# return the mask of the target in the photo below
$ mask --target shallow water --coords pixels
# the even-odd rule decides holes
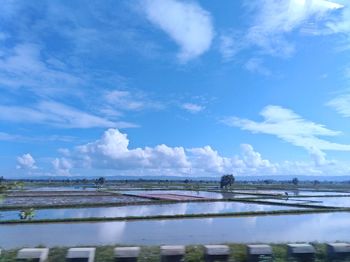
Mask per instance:
[[[290,196],[314,196],[333,195],[349,195],[350,197],[350,192],[341,192],[323,191],[303,190],[254,190],[234,190],[234,192],[238,193],[242,193],[261,194],[280,195],[286,196],[285,195],[286,192]]]
[[[191,203],[165,204],[159,205],[143,205],[131,206],[109,207],[83,208],[78,208],[70,209],[66,208],[58,209],[39,209],[35,211],[34,219],[74,218],[95,217],[116,217],[139,216],[166,215],[172,215],[214,213],[240,212],[257,211],[270,211],[275,210],[298,209],[294,207],[272,205],[254,204],[217,201],[219,202]],[[10,220],[19,219],[19,210],[15,211],[0,211],[0,220]]]
[[[5,237],[0,237],[0,246],[4,248],[11,248],[27,246],[31,247],[40,245],[49,246],[103,245],[111,244],[128,245],[192,244],[225,243],[232,242],[241,243],[263,242],[267,243],[317,241],[321,242],[336,241],[350,241],[350,213],[325,213],[321,214],[266,216],[254,216],[248,217],[226,218],[183,219],[121,222],[74,223],[10,225],[0,225],[0,235]]]
[[[108,203],[124,203],[138,201],[150,201],[148,199],[129,196],[115,195],[105,196],[107,195],[97,195],[95,196],[84,196],[80,197],[72,196],[57,196],[35,197],[5,197],[0,203],[0,207],[14,206],[19,207],[25,206],[30,207],[36,205],[48,206],[55,205],[74,205],[94,203],[101,203],[99,204]]]
[[[86,186],[51,186],[33,187],[25,187],[24,189],[28,191],[73,191],[78,190],[78,191],[82,190],[87,191],[96,191],[96,187],[91,186],[93,185],[88,185]]]
[[[138,195],[155,194],[172,194],[187,195],[201,197],[216,199],[221,199],[238,198],[242,198],[257,197],[254,195],[240,194],[236,194],[229,192],[225,192],[221,193],[217,192],[199,191],[181,190],[130,190],[126,191],[122,190],[123,191],[118,191],[118,192],[126,194]]]
[[[350,197],[309,197],[305,198],[298,198],[278,199],[263,199],[266,201],[276,203],[302,204],[317,205],[321,206],[342,207],[350,207]]]
[[[317,204],[324,206],[344,207],[350,207],[350,197],[312,197],[308,198],[304,198],[304,200],[308,201],[312,201],[314,204],[319,205]]]

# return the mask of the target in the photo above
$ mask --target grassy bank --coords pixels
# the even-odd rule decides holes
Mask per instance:
[[[138,262],[160,262],[160,250],[159,246],[154,246],[150,247],[141,247],[141,252]],[[204,262],[204,250],[203,246],[196,246],[192,245],[186,247],[185,262]],[[230,250],[231,250],[230,261],[243,262],[247,262],[246,250],[246,246],[242,244],[229,244]],[[113,248],[116,246],[102,246],[96,248],[96,255],[95,262],[110,262],[114,261],[113,256]],[[283,262],[287,261],[287,246],[284,244],[272,244],[273,253],[275,262]],[[68,248],[58,248],[50,248],[49,258],[48,262],[64,262],[66,253]],[[326,249],[326,244],[314,243],[316,251],[316,262],[327,262]],[[5,250],[0,258],[0,262],[9,262],[15,261],[17,250]]]

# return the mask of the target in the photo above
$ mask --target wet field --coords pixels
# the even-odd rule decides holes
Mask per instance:
[[[104,188],[68,186],[46,186],[28,187],[23,190],[8,191],[0,203],[0,233],[7,238],[0,238],[0,247],[7,248],[42,245],[51,246],[101,245],[114,244],[150,245],[171,244],[197,244],[234,242],[238,243],[269,242],[275,243],[299,241],[350,241],[350,236],[347,230],[350,226],[350,212],[337,212],[306,214],[305,211],[314,212],[325,207],[339,208],[350,207],[350,193],[345,190],[304,190],[268,189],[238,189],[223,191],[213,186],[207,186],[199,190],[190,190],[179,187],[165,188],[158,185],[147,189],[140,186],[113,186]],[[32,209],[32,215],[24,219],[19,215],[28,208]],[[74,219],[74,223],[62,223],[59,219],[70,219]],[[229,214],[228,217],[216,217],[217,214]],[[137,221],[130,221],[131,217],[137,217]],[[198,218],[189,218],[190,215],[198,215]],[[168,196],[176,197],[169,202]],[[113,219],[116,221],[102,221],[105,219]],[[17,224],[8,224],[9,220]],[[97,217],[99,221],[91,222]],[[159,216],[166,216],[165,220]]]
[[[270,243],[307,242],[350,241],[350,235],[348,230],[350,226],[350,213],[327,213],[325,214],[291,215],[267,216],[257,216],[226,218],[179,219],[167,220],[102,222],[88,223],[71,223],[37,224],[0,225],[0,235],[7,238],[0,238],[0,245],[4,248],[13,248],[25,246],[32,247],[40,245],[49,246],[106,245],[139,245],[186,244],[249,243]]]
[[[285,210],[302,209],[304,208],[293,207],[278,205],[254,204],[234,202],[224,202],[218,201],[216,202],[206,202],[200,203],[196,202],[190,203],[162,204],[144,205],[109,207],[79,208],[68,208],[46,209],[40,209],[36,210],[33,220],[38,219],[53,219],[76,218],[99,217],[118,217],[141,216],[181,215],[190,214],[207,214],[228,213],[251,212]],[[20,210],[13,210],[11,211],[4,211],[0,212],[0,221],[20,219],[19,214]]]

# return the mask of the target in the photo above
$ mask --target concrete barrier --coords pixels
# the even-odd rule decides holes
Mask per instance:
[[[19,261],[31,261],[46,262],[48,259],[49,249],[47,248],[24,248],[20,250],[19,250],[17,254],[16,260]]]
[[[328,259],[329,261],[333,261],[338,260],[336,261],[343,260],[350,260],[350,244],[348,243],[328,243],[327,246],[327,251]]]
[[[287,245],[288,249],[288,256],[289,260],[295,261],[306,262],[311,262],[315,260],[315,250],[313,246],[309,244],[289,244]]]
[[[117,247],[114,249],[114,253],[115,261],[122,262],[135,262],[139,259],[138,258],[140,251],[140,247]]]
[[[258,244],[260,245],[247,245],[247,261],[250,262],[257,262],[262,261],[266,262],[270,261],[272,262],[273,257],[272,254],[272,250],[271,246],[263,244]]]
[[[165,246],[161,246],[161,261],[164,262],[178,262],[183,261],[183,260],[185,253],[185,246],[179,245],[169,246],[171,245],[167,245]]]
[[[94,262],[95,256],[95,248],[70,248],[67,253],[66,260],[69,262]]]
[[[228,246],[226,245],[206,245],[204,246],[205,252],[205,260],[206,262],[223,261],[228,261],[230,253],[230,250]]]

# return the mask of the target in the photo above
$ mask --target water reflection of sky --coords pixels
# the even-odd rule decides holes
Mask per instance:
[[[81,185],[77,186],[55,186],[37,187],[24,187],[25,190],[30,191],[36,191],[34,192],[41,191],[82,191],[80,190],[89,191],[96,191],[96,188],[93,187],[93,185],[88,185],[84,186]]]
[[[325,191],[321,191],[303,190],[234,190],[234,192],[238,193],[242,193],[261,194],[282,195],[283,195],[287,192],[289,196],[304,196],[302,195],[309,196],[314,196],[333,195],[349,195],[350,197],[350,192],[341,192]]]
[[[230,192],[215,192],[201,191],[179,190],[121,190],[123,191],[118,191],[118,192],[126,194],[138,195],[153,194],[174,194],[185,195],[196,196],[215,199],[221,199],[236,198],[240,198],[257,197],[254,195],[241,194],[237,194]]]
[[[265,201],[267,201],[277,203],[286,203],[295,204],[293,203],[302,204],[306,204],[323,206],[342,207],[350,207],[350,197],[307,197],[303,198],[299,198],[271,199],[265,199]]]
[[[268,216],[229,218],[193,219],[165,220],[161,221],[154,220],[148,221],[119,222],[56,224],[48,224],[4,225],[0,225],[0,235],[5,237],[0,237],[0,246],[7,248],[42,245],[49,246],[101,245],[112,244],[139,245],[182,244],[199,244],[237,242],[241,243],[264,242],[305,242],[316,241],[320,242],[337,241],[350,241],[350,235],[348,231],[350,224],[350,213],[325,213],[323,214]]]
[[[219,202],[206,202],[200,203],[196,202],[171,204],[155,205],[124,206],[116,207],[81,208],[70,209],[66,208],[60,209],[39,209],[35,211],[35,219],[66,218],[102,217],[115,217],[138,216],[163,215],[195,214],[208,213],[246,212],[251,211],[270,211],[275,210],[296,209],[293,207],[272,205],[254,204],[218,201]],[[0,212],[0,220],[5,220],[18,219],[19,210],[15,211],[4,211]]]

